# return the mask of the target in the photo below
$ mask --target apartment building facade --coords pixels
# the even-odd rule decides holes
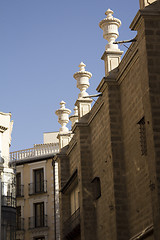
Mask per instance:
[[[34,145],[34,148],[17,151],[10,154],[11,161],[15,164],[16,168],[16,198],[17,202],[16,213],[16,240],[52,240],[59,239],[58,234],[58,210],[57,212],[58,204],[56,195],[58,192],[57,167],[56,165],[52,166],[52,160],[55,155],[59,150],[59,145],[57,142],[51,143],[47,142],[48,137],[47,137],[45,142],[47,143]],[[51,134],[48,133],[49,137]]]
[[[89,78],[93,75],[85,70],[85,65],[81,62],[79,71],[73,75],[77,81],[77,85],[81,92],[75,104],[78,112],[71,117],[73,124],[71,133],[66,127],[70,110],[65,108],[65,103],[61,101],[61,107],[56,113],[62,126],[59,133],[60,153],[55,156],[54,161],[58,161],[60,196],[60,212],[61,240],[67,239],[96,240],[106,239],[115,240],[135,240],[139,239],[152,240],[160,240],[160,196],[159,192],[160,186],[159,176],[160,156],[160,76],[159,68],[160,57],[160,1],[140,1],[140,9],[131,24],[130,29],[138,33],[120,63],[122,53],[115,43],[118,33],[118,28],[121,24],[120,20],[113,17],[113,13],[109,8],[106,13],[107,17],[100,22],[104,37],[108,41],[102,59],[105,64],[105,76],[96,88],[100,95],[91,110],[92,98],[85,92],[89,85]]]

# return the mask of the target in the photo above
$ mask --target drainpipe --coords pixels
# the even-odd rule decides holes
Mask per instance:
[[[53,170],[53,187],[54,201],[54,239],[56,240],[57,239],[56,234],[56,227],[57,229],[56,222],[56,200],[55,195],[56,191],[55,180],[55,162],[53,158],[52,162]]]

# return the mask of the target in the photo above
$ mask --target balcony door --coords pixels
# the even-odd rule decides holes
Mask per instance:
[[[41,203],[35,203],[35,227],[43,227],[44,225],[44,202],[39,202]]]
[[[17,206],[16,209],[16,228],[17,230],[21,230],[21,206]]]
[[[17,173],[16,176],[16,196],[21,196],[21,173]]]
[[[34,170],[34,179],[35,189],[35,193],[42,192],[44,191],[44,173],[43,168],[39,169]]]

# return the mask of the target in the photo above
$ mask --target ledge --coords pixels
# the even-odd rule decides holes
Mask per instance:
[[[70,187],[77,177],[77,173],[78,173],[77,169],[76,169],[67,181],[65,185],[64,185],[60,191],[61,192],[64,194],[65,192],[66,194],[66,192]]]
[[[137,13],[130,26],[130,29],[133,30],[138,30],[136,29],[137,23],[138,23],[140,18],[142,17],[140,16],[157,16],[155,15],[159,16],[160,12],[159,7],[159,3],[157,2],[159,1],[155,2],[150,5],[149,5],[143,9],[140,9]]]
[[[54,158],[54,156],[57,154],[53,153],[52,154],[42,155],[40,156],[30,157],[20,160],[11,161],[10,163],[9,163],[11,167],[12,163],[13,165],[15,164],[16,166],[26,164],[24,163],[29,163],[41,161],[49,159]]]

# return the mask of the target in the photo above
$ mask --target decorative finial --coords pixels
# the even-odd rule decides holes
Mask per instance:
[[[81,62],[78,67],[80,68],[80,71],[85,71],[85,69],[86,65],[82,62]]]
[[[69,132],[69,130],[66,126],[69,121],[69,115],[71,112],[69,109],[65,108],[65,104],[67,104],[63,101],[61,101],[60,104],[61,107],[55,112],[58,117],[58,121],[61,125],[62,126],[59,131],[60,133],[64,133],[65,134]]]
[[[65,104],[67,103],[62,100],[60,103],[61,106],[60,109],[65,109]]]
[[[74,116],[78,116],[78,108],[79,107],[75,106],[74,111]]]
[[[78,122],[78,108],[76,105],[74,109],[74,114],[71,116],[69,118],[72,123],[72,128],[73,126],[75,123],[76,122]]]
[[[77,86],[80,90],[81,91],[78,97],[79,98],[83,98],[84,96],[88,96],[88,93],[86,91],[89,86],[90,86],[89,81],[89,80],[92,76],[93,75],[89,72],[85,70],[86,65],[82,62],[79,65],[80,71],[76,72],[73,76],[77,81]]]
[[[113,17],[113,11],[110,9],[109,9],[104,13],[107,15],[105,19],[104,19],[99,23],[99,27],[103,30],[103,36],[108,42],[108,44],[106,46],[106,50],[119,50],[117,44],[113,44],[118,37],[119,35],[118,28],[120,27],[121,23],[122,22],[118,19]]]
[[[110,9],[108,9],[105,13],[106,16],[107,14],[107,19],[113,19],[113,16],[112,16],[114,12]]]

